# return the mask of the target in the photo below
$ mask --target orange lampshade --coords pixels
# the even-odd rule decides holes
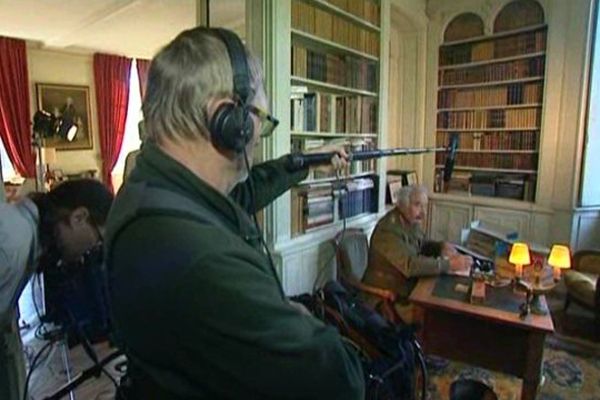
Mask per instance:
[[[554,267],[559,268],[566,269],[571,267],[571,262],[570,251],[568,247],[563,245],[553,245],[551,251],[548,261],[548,264]]]
[[[43,147],[42,150],[42,160],[44,164],[51,164],[56,163],[56,151],[54,147]]]
[[[531,263],[529,249],[527,243],[521,243],[517,242],[512,245],[512,247],[509,258],[509,262],[513,264],[520,265],[527,265]]]

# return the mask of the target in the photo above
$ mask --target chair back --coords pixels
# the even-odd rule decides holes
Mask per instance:
[[[600,274],[600,250],[578,250],[573,255],[573,269],[578,271],[591,273]]]
[[[335,239],[337,251],[338,276],[342,281],[359,282],[361,281],[368,265],[368,242],[367,235],[360,229],[351,228],[342,231],[336,235]]]

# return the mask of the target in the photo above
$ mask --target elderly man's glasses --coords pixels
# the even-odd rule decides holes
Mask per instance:
[[[248,110],[258,118],[261,124],[260,129],[260,137],[266,137],[270,136],[278,125],[280,120],[278,120],[267,112],[253,105],[249,105]]]

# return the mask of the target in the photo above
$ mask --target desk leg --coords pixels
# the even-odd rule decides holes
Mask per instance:
[[[533,332],[529,334],[528,341],[528,348],[526,358],[526,363],[521,396],[521,400],[535,400],[538,392],[541,379],[543,356],[543,349],[545,338],[545,334]]]

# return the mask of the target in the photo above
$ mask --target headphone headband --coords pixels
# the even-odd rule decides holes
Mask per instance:
[[[233,91],[236,98],[234,103],[227,102],[218,107],[211,119],[209,125],[209,131],[214,142],[218,147],[240,153],[244,151],[245,147],[250,141],[254,134],[254,123],[250,115],[249,103],[253,96],[252,90],[250,86],[250,75],[247,56],[244,45],[236,34],[226,29],[212,29],[216,36],[220,38],[227,49],[233,75]]]
[[[250,99],[252,90],[250,86],[249,68],[245,49],[243,44],[238,36],[228,30],[220,28],[214,28],[215,32],[219,36],[226,46],[233,72],[233,80],[234,92],[239,98],[242,104],[246,105]]]

